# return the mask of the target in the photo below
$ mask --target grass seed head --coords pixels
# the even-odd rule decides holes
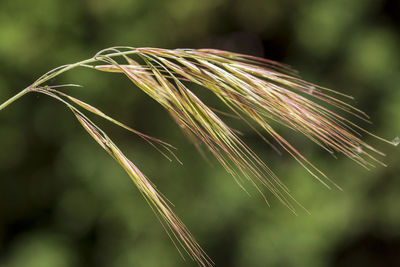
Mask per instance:
[[[43,75],[30,86],[1,105],[0,110],[28,92],[39,92],[50,96],[64,103],[73,113],[82,126],[105,151],[125,170],[154,212],[173,242],[183,248],[192,259],[202,266],[209,266],[213,264],[184,225],[174,213],[162,195],[150,181],[122,152],[106,134],[85,115],[79,108],[87,111],[138,135],[168,158],[177,156],[172,151],[174,147],[161,140],[142,133],[112,118],[93,106],[60,91],[61,87],[74,85],[44,86],[45,82],[58,75],[76,67],[85,67],[107,72],[123,74],[142,90],[166,109],[173,119],[201,152],[202,143],[244,190],[243,177],[264,196],[264,187],[291,210],[295,213],[295,206],[300,204],[291,196],[287,187],[242,139],[238,130],[230,128],[219,115],[227,115],[240,119],[276,151],[280,153],[279,147],[289,154],[313,176],[327,187],[338,186],[334,183],[276,130],[275,124],[279,124],[303,135],[335,157],[336,153],[341,153],[367,169],[378,163],[384,165],[375,155],[385,155],[361,139],[363,134],[368,134],[396,146],[400,143],[399,137],[388,141],[370,133],[338,112],[346,113],[356,118],[369,122],[366,114],[344,101],[353,97],[305,81],[298,77],[298,73],[286,65],[265,59],[221,50],[209,49],[176,49],[113,47],[98,52],[93,58],[56,68]],[[196,84],[210,91],[225,105],[228,112],[217,110],[205,104],[186,84]],[[269,141],[263,134],[268,134],[274,142]]]

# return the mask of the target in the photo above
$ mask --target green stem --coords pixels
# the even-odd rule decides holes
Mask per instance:
[[[30,87],[34,88],[43,83],[67,71],[80,66],[89,67],[90,65],[88,64],[101,60],[102,58],[111,57],[122,56],[137,53],[137,51],[133,50],[129,50],[131,51],[118,52],[109,54],[104,56],[100,56],[96,58],[92,58],[68,65],[67,65],[59,70],[49,75],[42,78],[40,78],[30,86]]]
[[[30,87],[26,88],[17,94],[6,101],[2,104],[0,106],[0,111],[5,108],[10,104],[12,103],[24,95],[29,92],[29,88]]]
[[[100,56],[96,58],[92,58],[88,59],[75,63],[64,66],[66,67],[60,68],[59,70],[52,72],[54,73],[49,72],[49,75],[46,75],[46,74],[33,83],[32,85],[26,88],[0,105],[0,111],[30,91],[35,88],[47,81],[67,71],[80,66],[89,67],[90,65],[88,64],[101,60],[102,58],[120,56],[137,53],[137,51],[133,50],[128,51],[112,53],[104,56]]]
[[[67,71],[80,66],[83,64],[84,65],[97,61],[97,59],[90,58],[92,59],[89,59],[75,63],[68,65],[61,69],[49,75],[42,78],[40,78],[30,86],[33,88],[34,88],[47,81]]]

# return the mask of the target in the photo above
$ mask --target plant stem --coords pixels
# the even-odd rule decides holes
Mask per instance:
[[[34,88],[43,83],[67,71],[80,66],[88,67],[90,66],[89,64],[94,62],[99,61],[103,58],[110,57],[122,56],[125,55],[137,53],[137,51],[133,50],[129,50],[131,51],[117,52],[102,56],[99,56],[95,58],[91,58],[75,63],[67,65],[66,66],[51,74],[42,78],[40,78],[30,86],[30,87]]]
[[[78,62],[71,64],[65,66],[56,71],[52,72],[54,73],[49,72],[49,75],[46,75],[46,74],[33,83],[32,85],[26,88],[0,105],[0,111],[5,108],[10,104],[12,103],[33,89],[47,81],[65,72],[74,68],[82,66],[86,67],[90,67],[89,63],[93,63],[102,59],[102,58],[120,56],[137,53],[136,52],[138,51],[133,50],[121,52],[112,53],[107,55],[95,57]]]
[[[93,63],[94,62],[98,60],[92,58],[90,59],[89,59],[75,63],[68,65],[53,73],[49,75],[39,79],[30,86],[33,88],[34,88],[43,83],[65,72],[72,69],[80,66],[83,64]]]
[[[0,106],[0,111],[5,108],[10,104],[12,103],[24,95],[29,92],[29,88],[30,87],[26,88],[17,94],[6,101],[2,104]]]

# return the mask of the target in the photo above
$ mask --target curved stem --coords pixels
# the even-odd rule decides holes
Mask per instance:
[[[74,68],[78,67],[82,65],[86,65],[90,63],[92,63],[98,60],[98,59],[91,58],[89,59],[75,63],[68,65],[61,69],[49,75],[42,78],[40,78],[30,86],[30,87],[34,88],[43,83],[65,72]]]
[[[134,50],[130,50],[130,51],[111,53],[107,55],[102,55],[81,61],[71,64],[65,66],[65,67],[61,68],[53,73],[49,72],[49,75],[45,75],[41,77],[37,80],[30,86],[26,88],[0,105],[0,111],[27,93],[31,91],[31,89],[35,88],[47,81],[65,72],[80,66],[88,67],[92,65],[89,64],[94,62],[102,60],[102,58],[121,56],[137,53],[138,52]]]
[[[130,51],[119,52],[113,53],[107,55],[90,58],[85,60],[68,65],[49,75],[42,78],[40,78],[29,87],[33,88],[67,71],[80,66],[89,67],[90,65],[88,64],[98,61],[102,60],[102,58],[121,56],[137,53],[138,52],[134,50],[130,50]]]

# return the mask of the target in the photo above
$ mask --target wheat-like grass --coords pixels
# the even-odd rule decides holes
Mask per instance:
[[[193,260],[202,266],[211,266],[212,262],[177,216],[173,212],[167,202],[149,180],[121,151],[110,138],[80,110],[86,110],[138,135],[169,159],[175,157],[174,147],[167,143],[139,132],[110,117],[91,105],[62,92],[60,88],[71,85],[48,86],[44,84],[52,78],[76,67],[84,67],[96,70],[123,74],[142,90],[165,108],[190,139],[199,149],[201,142],[214,155],[217,160],[235,179],[244,190],[242,176],[249,181],[264,196],[263,187],[265,187],[288,208],[295,213],[295,204],[299,205],[291,195],[286,187],[267,165],[244,143],[236,131],[228,126],[215,110],[203,103],[200,98],[187,87],[188,82],[195,83],[210,91],[221,100],[234,115],[242,120],[273,148],[278,149],[266,139],[258,128],[264,130],[282,149],[286,151],[312,175],[327,187],[338,186],[334,183],[273,128],[270,122],[276,122],[304,135],[319,146],[333,155],[340,152],[367,169],[377,163],[385,165],[374,156],[384,154],[361,139],[362,134],[369,134],[383,141],[396,145],[400,142],[397,137],[391,142],[370,133],[343,116],[332,111],[329,106],[368,122],[368,116],[339,98],[350,98],[352,97],[309,83],[299,78],[296,72],[287,66],[273,61],[226,51],[207,49],[174,49],[115,47],[100,51],[92,58],[72,64],[61,66],[46,73],[28,87],[1,105],[0,110],[4,108],[28,92],[35,92],[48,95],[64,103],[73,113],[83,127],[103,149],[123,167],[148,203],[175,244],[179,244]]]

